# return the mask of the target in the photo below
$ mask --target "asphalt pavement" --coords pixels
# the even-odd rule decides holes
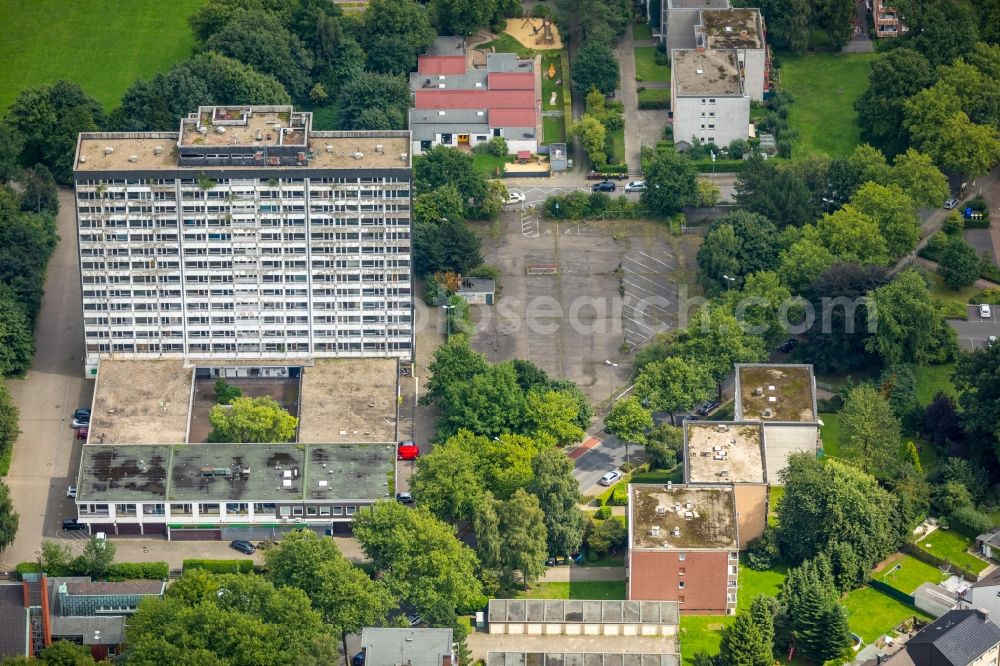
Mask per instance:
[[[1000,306],[991,306],[991,317],[980,317],[979,305],[967,305],[968,320],[949,320],[948,323],[957,331],[960,345],[963,349],[975,350],[989,345],[991,336],[1000,340]]]

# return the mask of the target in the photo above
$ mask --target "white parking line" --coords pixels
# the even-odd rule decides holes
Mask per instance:
[[[669,264],[658,259],[644,252],[640,251],[640,254],[654,261],[663,265],[672,270],[674,268]]]
[[[665,289],[669,285],[662,284],[656,281],[646,277],[641,274],[633,272],[628,272],[627,275],[630,278],[635,278],[643,280],[652,284],[659,290]]]

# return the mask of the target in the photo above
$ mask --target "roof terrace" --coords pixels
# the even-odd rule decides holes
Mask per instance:
[[[180,121],[180,146],[219,146],[240,145],[269,146],[295,146],[304,147],[311,122],[311,113],[295,113],[292,106],[211,106],[199,107],[198,111]]]
[[[690,549],[736,549],[738,544],[735,514],[735,502],[732,487],[695,487],[670,484],[666,485],[630,485],[629,513],[630,517],[631,547],[645,549],[685,550]]]
[[[718,423],[699,421],[685,421],[685,460],[686,482],[691,483],[765,483],[766,477],[762,440],[762,427],[760,423]]]
[[[812,365],[796,365],[736,364],[736,391],[735,420],[810,423],[816,421],[816,393]]]

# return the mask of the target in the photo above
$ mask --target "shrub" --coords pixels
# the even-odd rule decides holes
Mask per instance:
[[[107,575],[108,581],[117,581],[135,579],[166,580],[169,576],[169,565],[165,562],[124,562],[122,563],[115,563],[110,566]]]
[[[817,398],[817,408],[819,412],[829,412],[836,413],[842,411],[844,404],[844,398],[839,394],[834,394],[831,398],[827,399],[821,398]]]
[[[616,506],[627,506],[628,502],[628,493],[627,484],[623,483],[619,483],[614,488],[608,500],[608,504]]]
[[[992,519],[989,515],[979,511],[971,506],[966,506],[958,509],[950,515],[950,521],[955,530],[970,538],[974,538],[979,535],[991,531],[993,527]]]
[[[255,563],[251,560],[221,560],[199,559],[185,559],[183,562],[183,570],[196,569],[202,569],[214,574],[231,573],[252,573]]]
[[[595,513],[594,518],[600,520],[606,520],[612,517],[612,511],[611,507],[607,505],[602,505]]]
[[[41,573],[42,569],[40,564],[32,561],[33,562],[22,562],[17,564],[14,571],[20,576],[31,573]]]
[[[496,157],[505,157],[508,153],[508,147],[505,138],[499,136],[491,138],[488,144],[489,146],[489,152]]]
[[[532,8],[531,12],[531,16],[537,18],[546,18],[553,19],[553,10],[548,6],[539,4]]]
[[[654,59],[655,64],[663,66],[669,65],[669,57],[665,51],[661,51],[658,49],[655,54]]]
[[[761,536],[749,543],[746,551],[745,562],[749,568],[759,571],[764,571],[769,569],[779,560],[780,555],[776,541],[774,529],[770,526],[767,526]]]
[[[973,304],[982,303],[996,305],[1000,305],[1000,288],[990,287],[977,294],[970,297],[969,302]]]

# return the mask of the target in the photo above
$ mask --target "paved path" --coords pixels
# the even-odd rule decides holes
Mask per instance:
[[[42,538],[65,538],[69,544],[83,544],[77,533],[59,532],[61,518],[75,516],[73,504],[66,496],[66,487],[75,482],[82,442],[76,441],[70,423],[73,412],[79,406],[91,406],[93,383],[84,379],[82,316],[80,282],[76,237],[75,204],[71,189],[61,189],[59,193],[61,211],[57,221],[59,240],[48,266],[44,294],[35,333],[36,353],[30,370],[24,380],[10,379],[6,383],[20,411],[20,435],[15,445],[10,471],[5,480],[10,490],[15,509],[20,516],[18,533],[14,543],[0,554],[0,570],[11,570],[16,563],[36,559]]]
[[[580,582],[613,581],[626,580],[626,567],[595,567],[573,566],[556,566],[547,568],[540,582]]]
[[[618,98],[623,102],[624,110],[625,159],[631,172],[639,173],[641,167],[640,152],[639,125],[635,59],[634,54],[634,43],[631,29],[627,29],[624,36],[615,49],[615,53],[620,65],[621,75],[621,81]]]

